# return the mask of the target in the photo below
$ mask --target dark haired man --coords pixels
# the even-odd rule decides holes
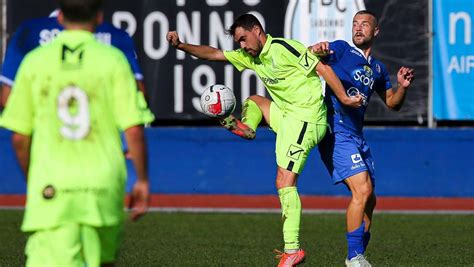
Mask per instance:
[[[324,136],[326,129],[326,108],[323,102],[321,83],[316,71],[322,75],[343,103],[352,107],[360,107],[362,99],[358,96],[352,98],[347,96],[339,80],[329,66],[319,61],[317,57],[311,54],[304,45],[294,40],[275,38],[265,33],[259,21],[254,15],[245,14],[238,17],[230,28],[229,33],[239,45],[240,49],[225,51],[208,46],[187,44],[180,41],[177,32],[169,32],[166,39],[175,47],[201,59],[216,61],[227,61],[233,64],[238,70],[251,69],[255,71],[265,85],[273,101],[261,96],[253,95],[244,101],[242,116],[242,122],[233,116],[221,120],[221,124],[227,129],[241,137],[248,139],[253,139],[258,125],[263,117],[276,134],[276,154],[277,168],[276,185],[281,203],[282,213],[284,220],[283,227],[284,247],[285,251],[279,255],[281,259],[278,266],[294,266],[302,262],[305,257],[304,251],[300,249],[299,236],[301,209],[301,204],[296,186],[298,176],[302,171],[308,155],[311,150]]]
[[[122,152],[119,131],[124,130],[129,150],[138,178],[132,190],[132,219],[136,219],[146,212],[148,205],[149,187],[143,126],[143,111],[138,104],[138,92],[133,75],[125,57],[118,49],[99,43],[91,32],[102,20],[102,14],[99,10],[101,0],[59,0],[60,12],[58,19],[66,28],[51,43],[38,48],[29,53],[21,63],[11,95],[7,102],[0,125],[13,131],[12,141],[21,166],[27,176],[27,201],[22,230],[31,233],[26,246],[27,266],[96,266],[113,264],[116,259],[124,217],[123,210],[126,177],[125,160]]]
[[[325,101],[328,107],[328,122],[333,132],[327,134],[318,147],[322,158],[335,184],[343,182],[353,194],[346,213],[348,254],[345,262],[347,266],[370,266],[369,262],[365,259],[364,254],[370,238],[369,230],[371,225],[373,212],[376,204],[376,197],[374,191],[375,183],[374,162],[369,147],[364,138],[362,130],[365,112],[372,94],[375,90],[387,106],[393,110],[399,110],[403,103],[406,92],[414,77],[413,69],[401,67],[397,74],[398,88],[394,93],[385,65],[374,58],[371,54],[374,39],[379,33],[378,21],[376,15],[369,11],[364,10],[356,13],[353,19],[352,32],[352,40],[355,47],[342,40],[318,43],[312,47],[312,51],[318,55],[333,68],[340,79],[348,95],[362,95],[363,105],[356,109],[349,109],[343,106],[339,100],[330,90],[326,91]]]

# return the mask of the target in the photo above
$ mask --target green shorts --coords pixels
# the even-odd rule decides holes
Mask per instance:
[[[276,104],[273,101],[270,106],[270,126],[276,134],[276,145],[275,149],[277,165],[282,168],[286,169],[295,173],[300,174],[303,169],[310,151],[322,140],[326,132],[327,126],[325,123],[317,124],[298,120],[284,114]]]
[[[25,251],[27,258],[26,266],[86,266],[91,267],[100,266],[101,263],[113,263],[116,259],[120,242],[122,229],[122,225],[103,227],[91,227],[91,226],[69,223],[53,229],[42,230],[34,232],[28,239]]]

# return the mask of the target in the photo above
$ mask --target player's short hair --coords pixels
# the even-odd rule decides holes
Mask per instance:
[[[378,26],[378,19],[377,15],[373,12],[368,10],[361,10],[357,12],[354,16],[354,17],[358,15],[364,15],[366,14],[372,16],[374,18],[375,26]]]
[[[103,0],[58,0],[60,9],[64,15],[65,19],[66,19],[72,22],[87,22],[92,20],[96,16],[100,9],[102,5]]]
[[[263,32],[263,28],[260,22],[254,15],[250,14],[243,14],[238,17],[226,32],[228,34],[234,36],[236,28],[241,27],[246,30],[251,31],[254,26],[258,26]]]

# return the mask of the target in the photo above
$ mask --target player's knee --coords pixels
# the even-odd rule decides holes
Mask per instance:
[[[249,99],[255,102],[261,101],[261,100],[265,98],[266,97],[264,97],[257,95],[252,95],[247,98],[248,99]]]
[[[296,186],[296,182],[297,178],[298,175],[282,168],[278,167],[277,171],[276,184],[276,188],[279,189],[286,187],[295,186]]]
[[[281,189],[287,187],[294,186],[294,185],[289,179],[277,178],[276,181],[276,187],[277,189]]]
[[[353,195],[353,196],[355,199],[364,203],[367,203],[373,192],[373,189],[370,183],[362,183],[362,184],[355,186],[353,190],[352,189]]]
[[[364,198],[368,200],[372,194],[373,192],[373,188],[371,184],[369,183],[364,183],[361,188],[361,194],[362,194]]]
[[[247,98],[247,100],[250,100],[254,102],[261,108],[266,105],[268,105],[272,102],[270,100],[264,97],[257,95],[252,95]]]

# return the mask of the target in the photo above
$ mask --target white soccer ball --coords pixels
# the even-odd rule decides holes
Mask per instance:
[[[234,110],[236,106],[236,99],[232,90],[224,85],[218,84],[214,84],[205,89],[201,96],[201,101],[200,101],[202,112],[208,116],[214,118],[224,118],[230,115]]]

